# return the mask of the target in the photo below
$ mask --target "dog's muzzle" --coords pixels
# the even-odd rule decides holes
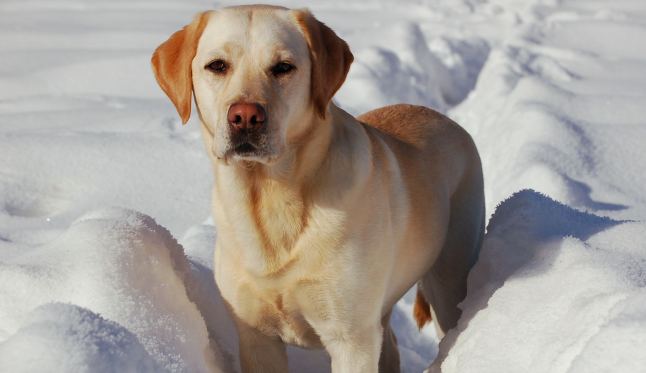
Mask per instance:
[[[249,156],[253,155],[256,156],[263,152],[266,143],[267,121],[267,117],[266,112],[263,106],[257,103],[235,103],[228,108],[227,119],[229,127],[231,146],[229,151],[234,155]]]

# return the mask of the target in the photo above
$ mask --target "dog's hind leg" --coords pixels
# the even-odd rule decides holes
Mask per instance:
[[[379,362],[379,373],[400,373],[400,360],[397,341],[396,337],[390,325],[391,310],[382,320],[383,332],[383,338]]]
[[[477,260],[484,235],[484,201],[482,177],[478,167],[467,177],[463,180],[451,199],[451,207],[449,224],[446,237],[441,252],[432,267],[418,282],[418,300],[415,308],[417,321],[420,327],[432,317],[434,321],[440,338],[450,329],[456,326],[461,314],[458,304],[465,298],[467,289],[467,278],[470,270]],[[430,315],[422,312],[426,302],[430,303]]]

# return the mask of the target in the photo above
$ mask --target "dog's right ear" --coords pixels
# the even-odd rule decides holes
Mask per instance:
[[[171,35],[169,39],[160,45],[153,54],[151,61],[154,74],[159,85],[175,106],[184,125],[190,119],[192,94],[193,90],[191,65],[196,53],[199,39],[206,25],[209,12],[204,12],[197,15],[191,23],[180,30]]]

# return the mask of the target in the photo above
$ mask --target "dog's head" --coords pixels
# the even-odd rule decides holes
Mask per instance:
[[[317,20],[306,10],[293,10],[270,6],[242,6],[200,13],[193,22],[174,34],[157,48],[152,57],[153,69],[158,83],[176,107],[183,123],[188,121],[191,111],[191,101],[193,93],[202,122],[212,133],[212,151],[217,158],[256,161],[270,164],[280,157],[289,145],[295,143],[309,131],[313,116],[325,117],[332,97],[344,81],[353,58],[347,44],[325,25]]]

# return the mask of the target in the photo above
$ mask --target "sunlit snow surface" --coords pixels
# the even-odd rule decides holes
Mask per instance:
[[[411,320],[411,294],[398,303],[393,318],[405,372],[421,372],[434,361],[431,371],[461,372],[638,372],[646,367],[646,199],[643,194],[646,183],[646,5],[642,0],[601,1],[497,0],[279,1],[289,7],[307,7],[348,41],[357,59],[335,100],[355,115],[389,103],[407,102],[431,106],[452,116],[472,134],[479,148],[484,166],[489,225],[481,257],[470,277],[463,317],[439,346],[430,326],[419,333]],[[182,128],[173,108],[155,83],[148,63],[152,50],[199,11],[234,3],[203,1],[3,0],[0,4],[0,372],[200,372],[237,370],[237,340],[213,280],[211,259],[217,234],[209,219],[211,176],[195,118]],[[326,372],[330,366],[325,352],[290,349],[290,365],[292,372]]]

